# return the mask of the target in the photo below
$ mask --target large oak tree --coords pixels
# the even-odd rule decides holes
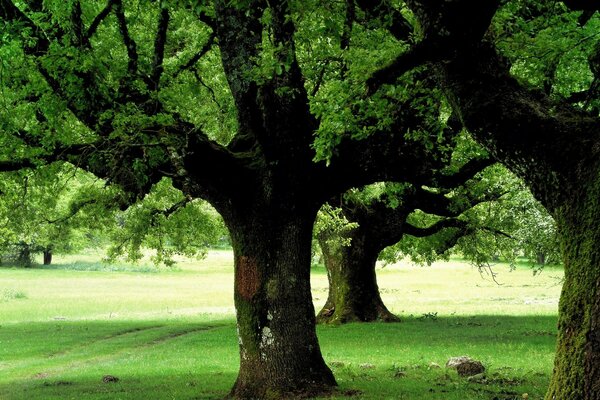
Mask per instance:
[[[381,64],[380,51],[388,52],[399,43],[368,22],[372,17],[356,8],[353,2],[228,1],[202,2],[170,1],[0,1],[2,39],[4,108],[2,112],[2,171],[54,161],[67,161],[121,187],[130,196],[124,204],[144,196],[165,176],[189,199],[203,198],[220,212],[229,230],[234,252],[235,278],[234,293],[240,349],[240,371],[231,395],[237,398],[272,398],[327,391],[336,383],[319,350],[309,281],[312,225],[319,207],[334,195],[375,181],[416,179],[425,182],[431,171],[440,167],[450,133],[444,130],[436,99],[432,103],[429,88],[416,83],[410,95],[406,89],[412,78],[388,93],[364,96],[364,78]]]

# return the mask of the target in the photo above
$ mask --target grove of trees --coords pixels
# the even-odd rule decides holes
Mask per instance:
[[[309,280],[313,223],[321,205],[351,189],[380,181],[412,184],[416,191],[438,187],[462,127],[496,159],[521,178],[557,222],[566,275],[561,301],[557,355],[548,399],[600,399],[600,330],[599,207],[600,181],[598,96],[600,73],[597,6],[583,1],[508,0],[304,1],[281,0],[207,1],[161,0],[20,1],[0,0],[1,40],[0,172],[67,162],[120,189],[115,202],[122,210],[137,203],[167,180],[179,191],[168,206],[158,201],[160,211],[168,214],[173,205],[205,199],[222,215],[232,240],[235,271],[235,300],[240,351],[240,371],[230,396],[237,398],[278,398],[325,393],[335,386],[335,378],[323,360],[318,343]],[[490,160],[477,157],[459,167],[459,174],[472,175]]]

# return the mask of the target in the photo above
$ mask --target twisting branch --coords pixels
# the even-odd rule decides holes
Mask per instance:
[[[94,198],[76,203],[71,204],[69,208],[69,213],[61,217],[53,219],[45,218],[46,222],[52,224],[63,223],[76,216],[85,206],[98,203],[99,199]]]
[[[187,70],[191,70],[195,65],[213,46],[216,35],[214,30],[210,35],[207,41],[203,46],[201,50],[197,53],[188,61],[184,64],[180,66],[178,70],[174,73],[174,77],[176,77],[182,72]]]
[[[451,46],[447,45],[443,39],[439,37],[435,39],[426,39],[416,44],[406,52],[397,57],[392,63],[374,72],[366,82],[368,95],[374,93],[383,85],[392,83],[399,77],[405,73],[425,64],[440,61],[447,57],[450,53]]]
[[[106,5],[98,15],[94,19],[88,29],[86,35],[88,42],[96,32],[99,26],[110,13],[112,9],[116,2],[116,0],[109,0]]]
[[[164,56],[164,51],[167,38],[167,34],[170,18],[168,7],[164,6],[161,9],[158,21],[158,26],[154,44],[154,54],[151,77],[150,78],[150,89],[155,91],[158,90],[161,76],[164,70],[163,64]]]
[[[114,9],[115,14],[117,19],[120,32],[122,36],[123,42],[126,48],[128,56],[128,72],[131,77],[136,76],[138,69],[138,61],[137,46],[135,42],[130,35],[129,32],[125,16],[124,11],[122,0],[115,0]]]

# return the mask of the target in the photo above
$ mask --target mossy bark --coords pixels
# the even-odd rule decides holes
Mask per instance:
[[[559,306],[559,331],[554,368],[550,386],[545,400],[600,400],[600,226],[599,222],[600,212],[600,179],[596,178],[595,182],[590,182],[588,186],[583,188],[581,193],[573,193],[574,197],[572,202],[557,211],[565,268],[565,278]]]
[[[367,245],[368,239],[358,227],[349,234],[352,240],[349,246],[344,246],[321,237],[320,242],[329,281],[329,290],[327,302],[317,316],[318,323],[343,323],[356,321],[365,322],[375,321],[396,322],[400,319],[390,312],[382,301],[378,287],[375,268],[378,255],[380,251]]]
[[[313,217],[308,213],[278,213],[274,207],[258,213],[256,209],[244,214],[230,227],[235,260],[235,300],[240,351],[240,368],[238,377],[230,396],[239,399],[276,399],[318,395],[330,391],[336,384],[334,377],[322,358],[315,330],[315,315],[310,288],[310,251]]]

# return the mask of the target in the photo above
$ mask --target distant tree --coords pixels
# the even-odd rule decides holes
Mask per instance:
[[[408,184],[382,184],[348,192],[322,209],[316,228],[316,234],[323,253],[323,261],[327,269],[329,281],[329,298],[317,318],[323,322],[376,321],[394,321],[398,318],[390,313],[382,302],[377,285],[375,268],[378,258],[392,263],[407,256],[420,263],[429,263],[441,258],[446,258],[450,251],[460,251],[478,267],[489,266],[489,262],[499,253],[505,253],[510,262],[523,249],[522,232],[539,228],[538,221],[527,217],[528,209],[517,209],[511,197],[527,198],[532,206],[534,202],[524,189],[515,184],[518,180],[498,165],[476,175],[451,174],[440,176],[438,183],[445,183],[446,187],[421,187]],[[535,245],[544,244],[539,239]]]
[[[106,210],[113,207],[111,204],[115,196],[114,191],[104,187],[104,182],[68,164],[58,164],[33,170],[10,173],[3,173],[0,177],[0,218],[3,222],[4,233],[0,249],[4,257],[25,266],[31,265],[35,254],[43,253],[43,262],[46,266],[51,263],[53,254],[65,254],[74,252],[93,245],[93,238],[110,220],[110,216]]]

